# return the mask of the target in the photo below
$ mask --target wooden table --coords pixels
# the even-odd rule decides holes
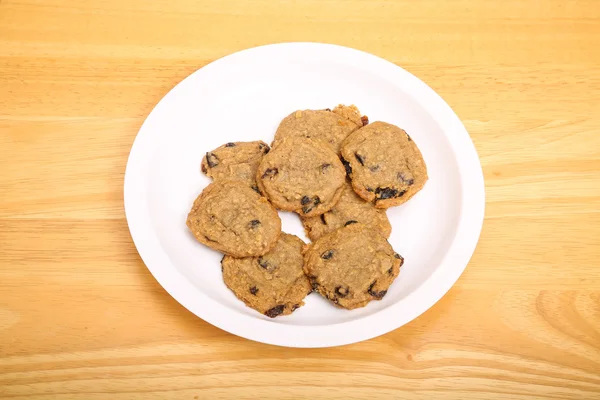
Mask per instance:
[[[594,1],[369,1],[170,0],[132,1],[0,0],[0,398],[55,399],[243,399],[348,398],[479,399],[600,399],[600,2]],[[244,48],[281,41],[320,41],[355,47],[389,59],[421,78],[442,95],[464,122],[480,154],[486,181],[486,218],[479,245],[465,273],[447,295],[424,315],[392,333],[359,344],[327,349],[287,349],[255,343],[221,331],[187,312],[160,287],[140,260],[129,235],[123,209],[123,176],[128,153],[140,125],[159,99],[180,80],[212,60]]]

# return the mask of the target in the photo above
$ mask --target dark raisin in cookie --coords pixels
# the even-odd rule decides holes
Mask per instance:
[[[308,248],[304,256],[304,272],[310,278],[312,288],[341,308],[350,309],[363,307],[372,300],[381,300],[396,277],[403,262],[402,257],[395,252],[385,238],[376,231],[358,223],[353,223],[321,237]]]
[[[201,169],[204,173],[215,181],[222,180],[239,180],[245,182],[249,185],[257,190],[255,178],[257,168],[264,154],[268,153],[270,148],[267,144],[261,141],[254,141],[252,142],[229,142],[207,153],[202,160]]]
[[[303,271],[303,258],[302,254],[304,242],[294,235],[282,233],[274,248],[264,255],[259,257],[236,258],[229,256],[225,256],[222,261],[223,279],[228,288],[241,300],[248,306],[269,317],[273,318],[277,316],[290,314],[304,304],[303,300],[312,290],[310,283]]]
[[[428,178],[426,165],[420,151],[405,131],[393,125],[383,122],[374,122],[354,132],[346,139],[342,145],[341,153],[351,177],[353,187],[357,194],[367,201],[371,202],[378,208],[386,208],[402,204],[408,200],[424,186]]]
[[[282,210],[294,211],[304,216],[312,216],[321,214],[332,208],[337,202],[341,195],[345,178],[345,170],[337,155],[327,146],[320,142],[314,140],[302,138],[287,138],[281,140],[278,146],[263,158],[258,168],[257,175],[257,182],[260,189],[276,207]]]
[[[392,227],[387,217],[385,210],[381,209],[375,208],[373,204],[365,201],[356,194],[352,188],[350,183],[346,182],[340,199],[332,209],[319,216],[311,217],[303,217],[302,222],[308,237],[313,241],[328,233],[332,232],[342,227],[355,223],[361,223],[376,230],[382,235],[387,238],[390,236]]]
[[[187,217],[187,225],[197,240],[211,248],[236,257],[258,256],[267,253],[275,244],[281,232],[281,221],[277,212],[268,201],[241,181],[217,181],[205,188],[195,201],[192,208]]]
[[[330,145],[333,150],[338,153],[342,142],[350,133],[363,126],[365,120],[361,118],[360,111],[354,106],[348,106],[338,105],[333,111],[329,110],[298,110],[283,119],[276,132],[272,145],[274,149],[284,138],[297,138],[297,137],[318,139]]]

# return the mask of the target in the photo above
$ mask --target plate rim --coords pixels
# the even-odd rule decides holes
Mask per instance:
[[[425,312],[442,298],[456,282],[468,264],[475,250],[483,226],[485,207],[485,192],[483,172],[476,149],[465,127],[449,105],[429,86],[411,73],[391,62],[369,53],[347,47],[331,44],[307,42],[292,42],[264,45],[239,51],[216,60],[198,69],[173,87],[153,108],[140,127],[130,151],[124,176],[124,209],[130,233],[137,250],[145,265],[163,288],[182,305],[198,317],[219,328],[241,337],[255,341],[279,346],[313,348],[339,346],[370,339],[399,328]],[[144,177],[144,162],[149,162],[155,150],[151,145],[156,137],[148,127],[154,121],[161,118],[159,105],[175,95],[185,81],[203,74],[208,74],[225,65],[242,61],[246,58],[264,57],[268,54],[288,51],[321,52],[330,57],[336,56],[345,61],[354,61],[375,70],[391,81],[402,81],[404,87],[411,87],[407,92],[443,127],[457,162],[461,185],[461,204],[456,232],[441,262],[429,278],[403,299],[375,313],[352,320],[325,326],[302,326],[283,324],[257,318],[236,312],[200,292],[170,263],[170,259],[162,250],[157,237],[153,235],[145,197],[149,176]],[[385,318],[390,315],[400,315],[396,318]],[[410,308],[400,306],[411,303]],[[341,336],[335,334],[341,331],[345,333]]]

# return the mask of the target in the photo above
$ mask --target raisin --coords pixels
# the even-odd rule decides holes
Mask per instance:
[[[369,121],[368,116],[365,115],[361,117],[361,121],[363,126],[365,126],[369,124]]]
[[[349,291],[348,287],[340,286],[339,286],[335,288],[335,293],[342,298],[347,296],[349,292]]]
[[[308,205],[303,207],[302,208],[302,212],[305,214],[310,213],[308,212],[312,211],[313,207],[312,205]]]
[[[352,174],[352,168],[349,162],[347,161],[343,158],[341,158],[341,160],[345,168],[346,172],[346,174],[350,177]]]
[[[258,293],[259,289],[255,286],[252,287],[251,286],[249,290],[252,295],[256,295]]]
[[[369,192],[373,192],[373,189],[369,187],[366,187],[366,190]]]
[[[384,188],[378,187],[375,191],[375,192],[378,197],[378,199],[385,199],[392,198],[396,196],[398,192],[396,189],[385,187]]]
[[[356,152],[354,153],[355,157],[359,163],[363,166],[364,166],[364,157],[359,154]]]
[[[301,200],[301,204],[305,206],[303,207],[302,208],[302,212],[306,214],[307,213],[311,211],[314,207],[315,206],[321,203],[320,199],[317,195],[311,198],[307,196],[303,196]]]
[[[259,194],[261,194],[260,190],[259,189],[256,185],[251,186],[252,189]]]
[[[278,169],[276,168],[268,168],[264,173],[262,176],[262,178],[264,178],[268,176],[272,177],[278,174]]]
[[[374,291],[373,289],[377,281],[374,281],[370,286],[368,290],[368,293],[376,299],[380,300],[381,299],[386,295],[387,291],[387,290],[378,291]]]
[[[274,318],[279,315],[283,313],[285,305],[278,305],[274,307],[265,312],[265,315],[271,318]]]
[[[219,159],[213,153],[209,152],[207,152],[206,155],[207,163],[210,168],[212,168],[218,165],[219,163]]]
[[[400,197],[406,192],[405,190],[399,191],[395,189],[386,187],[383,188],[379,187],[375,190],[376,198],[378,200],[382,200],[391,198]]]
[[[346,226],[357,223],[359,221],[354,220],[350,220],[348,221],[343,225]]]
[[[331,109],[330,108],[326,108],[325,111],[331,112]]]
[[[261,143],[259,143],[259,149],[262,150],[263,153],[266,154],[270,151],[270,149],[268,145]]]
[[[400,254],[396,253],[394,253],[394,257],[400,260],[400,265],[401,267],[404,263],[404,259]]]
[[[325,217],[325,214],[321,214],[320,217],[321,220],[324,225],[328,225],[327,224]]]
[[[268,269],[270,267],[270,263],[268,261],[264,260],[262,256],[260,257],[259,257],[257,261],[260,266],[265,269]]]
[[[408,185],[412,185],[414,184],[414,180],[413,178],[409,178],[408,176],[401,172],[400,171],[397,175],[398,180]]]
[[[386,272],[390,275],[393,275],[393,267],[390,267],[390,269]]]
[[[262,223],[258,220],[252,220],[251,222],[250,220],[249,226],[251,229],[255,228],[261,224]]]
[[[235,147],[236,145],[235,143],[231,142],[228,143],[224,146],[227,147]]]
[[[333,257],[334,253],[334,251],[332,250],[328,250],[321,254],[321,258],[327,260],[331,259]]]

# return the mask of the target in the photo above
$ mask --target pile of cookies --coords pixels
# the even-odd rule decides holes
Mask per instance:
[[[402,129],[384,122],[369,123],[356,107],[339,105],[333,110],[298,110],[283,119],[277,130],[271,147],[262,141],[227,143],[207,153],[202,160],[201,171],[214,180],[195,200],[187,219],[187,225],[198,242],[225,254],[221,262],[224,282],[246,305],[270,317],[289,314],[304,304],[303,299],[314,290],[339,307],[350,309],[366,306],[371,300],[381,300],[398,274],[404,260],[387,241],[392,229],[384,209],[406,202],[423,187],[428,178],[423,157],[411,137]],[[292,211],[298,214],[312,243],[307,245],[296,236],[281,232],[281,221],[276,209]]]

